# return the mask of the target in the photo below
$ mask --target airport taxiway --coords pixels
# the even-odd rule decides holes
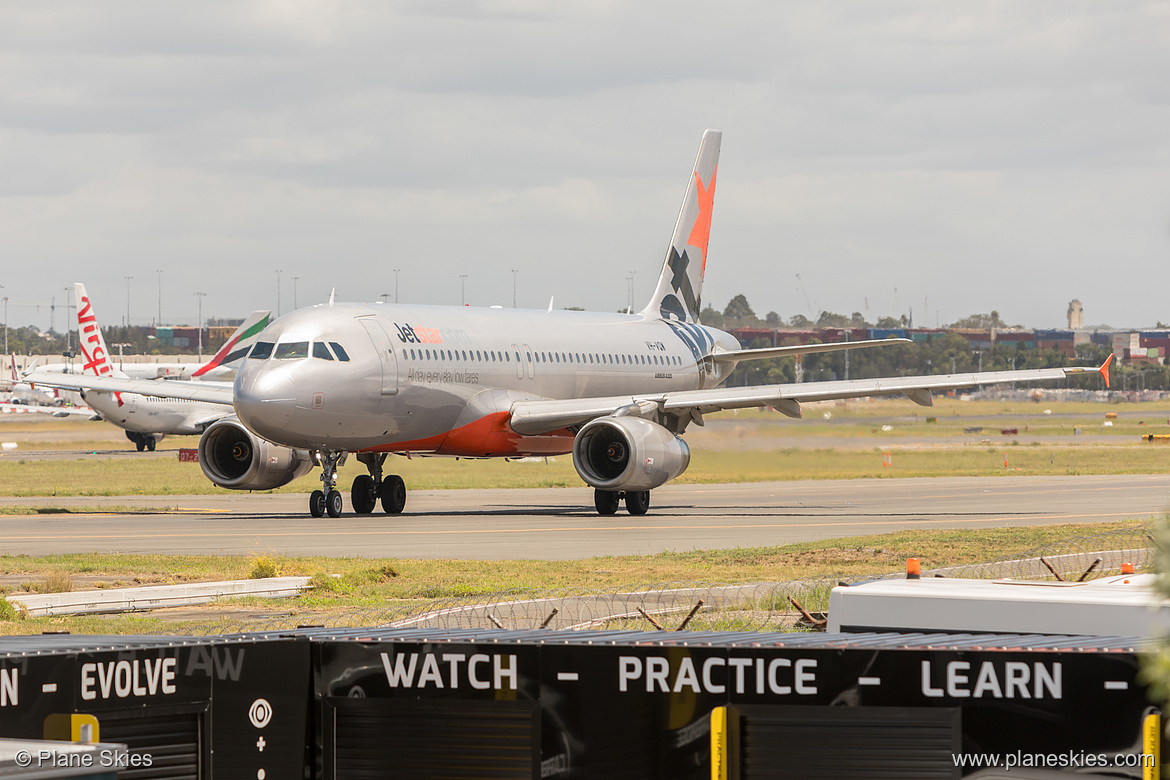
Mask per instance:
[[[1170,511],[1170,475],[832,480],[702,485],[668,485],[654,491],[650,513],[640,517],[621,512],[609,518],[596,515],[589,489],[412,490],[403,515],[356,515],[348,510],[339,518],[311,518],[307,511],[307,497],[301,494],[0,498],[0,507],[133,507],[145,514],[108,513],[0,515],[0,553],[40,555],[76,552],[175,554],[261,554],[456,559],[562,559],[770,545],[910,529],[952,529],[1149,519]]]

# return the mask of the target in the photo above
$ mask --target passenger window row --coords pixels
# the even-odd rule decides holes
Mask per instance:
[[[664,365],[681,366],[683,361],[677,356],[612,354],[608,353],[582,353],[532,352],[534,362],[541,363],[595,365],[599,364],[620,365]],[[518,363],[521,359],[520,353],[515,351],[473,350],[446,350],[412,349],[406,351],[411,360],[458,360],[486,362],[505,362],[513,359]]]
[[[684,363],[680,357],[671,355],[639,355],[603,353],[555,352],[540,351],[531,353],[533,360],[538,363],[585,365],[603,365],[680,366]],[[311,357],[332,362],[335,354],[338,361],[346,362],[351,358],[338,342],[306,341],[273,343],[260,341],[255,344],[248,359],[265,360],[272,358],[280,360],[301,359]],[[412,348],[405,351],[412,360],[457,360],[487,362],[521,361],[521,354],[513,350],[437,350]]]

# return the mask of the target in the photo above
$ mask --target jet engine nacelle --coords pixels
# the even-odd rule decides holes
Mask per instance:
[[[690,451],[686,443],[661,425],[639,417],[626,416],[616,417],[611,416],[596,419],[584,425],[575,438],[573,449],[574,466],[583,480],[594,488],[610,491],[643,491],[655,488],[684,472],[689,465]]]
[[[280,487],[307,473],[313,465],[307,452],[276,445],[254,435],[233,416],[218,421],[209,426],[201,436],[198,447],[199,463],[204,474],[218,487],[237,490],[264,490]]]

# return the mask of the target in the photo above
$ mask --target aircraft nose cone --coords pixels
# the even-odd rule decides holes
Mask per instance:
[[[246,426],[262,436],[279,441],[278,433],[290,422],[296,403],[296,390],[294,381],[286,372],[261,370],[242,375],[235,388],[234,404],[237,415]]]

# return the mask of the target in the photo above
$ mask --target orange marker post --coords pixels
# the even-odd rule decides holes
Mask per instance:
[[[907,570],[906,579],[920,579],[921,577],[920,558],[907,558]]]

